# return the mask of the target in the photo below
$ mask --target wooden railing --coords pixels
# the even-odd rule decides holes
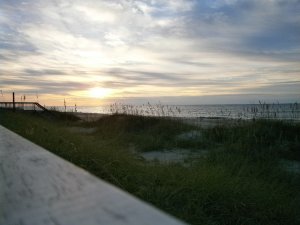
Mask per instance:
[[[0,109],[14,109],[23,110],[40,111],[48,111],[47,109],[38,103],[36,102],[0,102]]]
[[[148,204],[110,184],[92,175],[80,168],[68,162],[5,128],[0,125],[0,224],[11,225],[18,224],[31,225],[35,224],[44,225],[56,224],[67,225],[175,225],[185,225],[184,223],[170,216]]]

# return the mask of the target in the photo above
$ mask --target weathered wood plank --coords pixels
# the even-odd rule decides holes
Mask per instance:
[[[146,225],[150,224],[175,225],[182,225],[183,223],[141,201],[119,189],[97,178],[85,171],[58,157],[1,126],[0,127],[0,224],[11,225],[52,225],[103,224],[107,225],[111,224]]]

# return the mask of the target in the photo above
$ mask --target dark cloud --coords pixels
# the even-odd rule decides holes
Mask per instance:
[[[35,76],[50,75],[67,75],[67,73],[61,70],[55,69],[46,69],[38,70],[30,69],[26,69],[22,72],[31,76]]]
[[[11,61],[12,59],[13,58],[3,55],[0,54],[0,60],[3,61]]]
[[[224,76],[220,78],[207,78],[207,76],[199,76],[199,74],[169,73],[149,72],[141,71],[127,70],[119,68],[116,68],[103,73],[108,73],[112,79],[112,81],[100,82],[104,86],[115,88],[134,87],[138,86],[149,85],[157,87],[186,87],[184,88],[194,87],[198,88],[203,87],[229,87],[236,88],[242,83],[252,82],[259,79],[263,77],[261,74],[256,74],[250,73],[246,75],[232,78]]]
[[[251,89],[249,88],[241,89],[240,92],[242,93],[253,94],[257,93],[258,94],[264,94],[273,93],[278,95],[283,94],[299,94],[300,87],[300,83],[299,81],[295,81],[293,82],[286,82],[268,83],[260,87],[252,88]]]
[[[196,38],[207,40],[207,50],[233,53],[237,52],[241,55],[250,55],[262,56],[266,50],[268,53],[267,57],[276,57],[286,57],[287,51],[299,60],[300,56],[299,50],[295,54],[295,50],[300,48],[300,19],[299,14],[300,6],[299,1],[292,0],[282,1],[260,1],[256,0],[248,1],[203,1],[198,1],[196,6],[186,21],[186,33]]]
[[[82,83],[69,81],[67,82],[54,82],[36,79],[6,79],[0,83],[0,88],[3,89],[8,86],[25,86],[29,87],[22,91],[22,93],[25,93],[32,94],[37,92],[41,94],[65,94],[71,91],[79,91],[83,89],[87,89],[91,85]]]
[[[289,23],[273,24],[265,28],[264,32],[259,33],[251,35],[246,39],[244,43],[246,46],[253,47],[256,49],[263,51],[278,51],[283,50],[283,52],[290,50],[294,50],[295,46],[299,46],[300,40],[300,21],[296,21],[298,22]],[[299,54],[298,52],[298,59],[300,59]]]
[[[158,81],[169,80],[167,81],[179,79],[177,80],[182,80],[181,76],[180,74],[172,73],[149,72],[148,71],[128,70],[120,68],[115,68],[104,72],[111,75],[117,80],[119,79],[126,80],[131,80],[140,81],[141,83],[145,82]]]

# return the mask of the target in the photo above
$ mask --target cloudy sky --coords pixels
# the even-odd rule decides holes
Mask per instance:
[[[0,100],[10,100],[10,92],[15,91],[19,96],[24,94],[30,99],[35,100],[39,95],[39,101],[44,104],[61,105],[64,99],[73,104],[86,105],[97,105],[115,101],[143,102],[158,101],[165,103],[193,104],[210,103],[249,103],[266,99],[271,101],[292,102],[300,100],[300,0],[80,0],[0,0]]]

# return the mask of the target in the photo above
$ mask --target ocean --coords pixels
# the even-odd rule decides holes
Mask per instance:
[[[300,104],[295,103],[291,104],[267,104],[263,103],[259,104],[253,104],[209,105],[171,105],[153,104],[135,105],[117,104],[118,103],[110,105],[104,106],[86,107],[82,106],[74,107],[67,107],[67,111],[74,112],[74,111],[86,113],[92,113],[111,114],[118,113],[122,114],[139,115],[149,116],[168,117],[199,118],[197,117],[214,118],[218,118],[251,119],[255,118],[274,119],[287,119],[300,120]],[[64,111],[64,107],[55,107],[57,110]]]

